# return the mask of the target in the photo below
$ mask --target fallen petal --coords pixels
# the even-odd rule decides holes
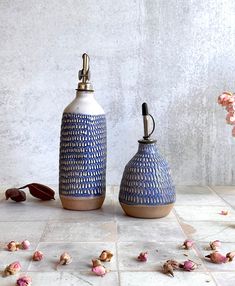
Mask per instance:
[[[148,252],[141,252],[137,258],[138,260],[142,262],[146,262],[148,258]]]

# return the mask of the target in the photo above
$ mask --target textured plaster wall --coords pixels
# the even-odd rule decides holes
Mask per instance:
[[[1,185],[11,185],[28,183],[34,181],[44,183],[58,183],[58,155],[60,124],[63,109],[74,97],[77,84],[77,72],[81,66],[81,54],[86,51],[91,57],[92,81],[96,91],[96,97],[107,113],[108,131],[108,162],[107,183],[112,184],[119,184],[124,166],[137,150],[137,141],[142,135],[141,102],[146,101],[150,106],[150,110],[156,120],[157,126],[155,134],[159,148],[170,164],[175,183],[180,184],[234,184],[235,150],[235,141],[230,135],[231,127],[225,124],[225,113],[216,103],[217,95],[224,90],[235,90],[235,0],[159,0],[127,1],[101,0],[71,1],[53,0],[49,1],[33,0],[0,0],[0,181]]]

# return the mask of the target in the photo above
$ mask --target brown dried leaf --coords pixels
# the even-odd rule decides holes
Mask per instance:
[[[54,198],[55,194],[54,190],[53,190],[47,186],[37,183],[30,183],[32,184],[28,184],[20,188],[21,189],[27,188],[28,186],[31,195],[39,199],[47,201],[46,200],[56,199]]]
[[[26,200],[26,196],[25,192],[20,190],[16,188],[13,188],[6,190],[5,195],[7,201],[10,197],[13,201],[17,202],[21,202]]]

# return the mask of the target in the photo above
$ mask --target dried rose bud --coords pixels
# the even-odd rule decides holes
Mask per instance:
[[[141,252],[137,258],[138,260],[142,262],[146,262],[148,258],[148,252]]]
[[[171,264],[166,262],[165,264],[164,262],[163,269],[163,273],[168,274],[169,274],[174,277],[174,275],[173,268]]]
[[[25,250],[29,249],[30,245],[30,242],[27,240],[25,240],[21,242],[21,248]]]
[[[32,256],[33,261],[41,261],[44,257],[44,255],[42,251],[37,250],[37,251],[34,252],[33,257]]]
[[[225,263],[229,261],[229,258],[223,255],[218,252],[212,252],[212,253],[206,256],[205,257],[210,259],[213,263],[220,264]]]
[[[62,265],[66,265],[71,263],[72,262],[72,258],[71,257],[68,253],[64,252],[60,257],[60,259],[59,264]]]
[[[195,270],[198,266],[196,263],[190,260],[186,260],[188,261],[185,261],[181,264],[179,266],[186,271],[191,271]]]
[[[8,251],[13,251],[11,252],[19,250],[20,246],[20,243],[13,241],[12,241],[8,243],[7,246]]]
[[[4,271],[4,275],[6,276],[13,275],[20,271],[21,269],[21,264],[17,261],[15,262],[14,262],[7,266]]]
[[[100,260],[104,262],[110,262],[113,256],[112,252],[108,250],[103,250],[99,257]]]
[[[19,278],[18,278],[16,282],[16,286],[30,286],[32,285],[32,281],[31,277],[27,276],[23,276]]]
[[[186,239],[183,244],[182,246],[186,249],[191,249],[193,247],[194,243],[194,241],[189,239]]]
[[[214,240],[216,241],[210,242],[210,248],[213,250],[217,250],[217,247],[218,249],[221,245],[221,242],[218,240]]]
[[[222,215],[228,215],[228,211],[227,210],[223,210],[219,213]]]
[[[98,259],[92,259],[92,267],[101,266],[102,264],[100,260]]]
[[[6,190],[5,195],[7,201],[10,197],[13,201],[17,202],[21,202],[26,200],[26,196],[25,192],[20,190],[16,188],[14,188]]]
[[[92,272],[93,272],[98,276],[104,276],[107,272],[107,271],[103,265],[98,265],[100,266],[92,267]]]
[[[173,268],[174,270],[179,268],[180,264],[180,263],[175,260],[171,259],[172,260],[167,260],[166,263],[170,264]]]
[[[235,256],[235,251],[231,252],[230,252],[226,254],[226,256],[229,260],[228,259],[229,262],[233,261],[233,260]]]

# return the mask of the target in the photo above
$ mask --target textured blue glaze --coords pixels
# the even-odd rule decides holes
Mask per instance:
[[[142,205],[153,206],[170,204],[175,202],[175,191],[167,162],[164,159],[159,153],[155,143],[148,144],[140,143],[139,144],[138,152],[135,155],[129,162],[126,166],[123,175],[120,188],[119,199],[120,202],[125,204],[132,205]]]
[[[106,173],[106,122],[105,115],[86,115],[80,114],[64,113],[62,118],[60,148],[59,177],[59,195],[77,198],[84,198],[104,196],[105,195]]]

